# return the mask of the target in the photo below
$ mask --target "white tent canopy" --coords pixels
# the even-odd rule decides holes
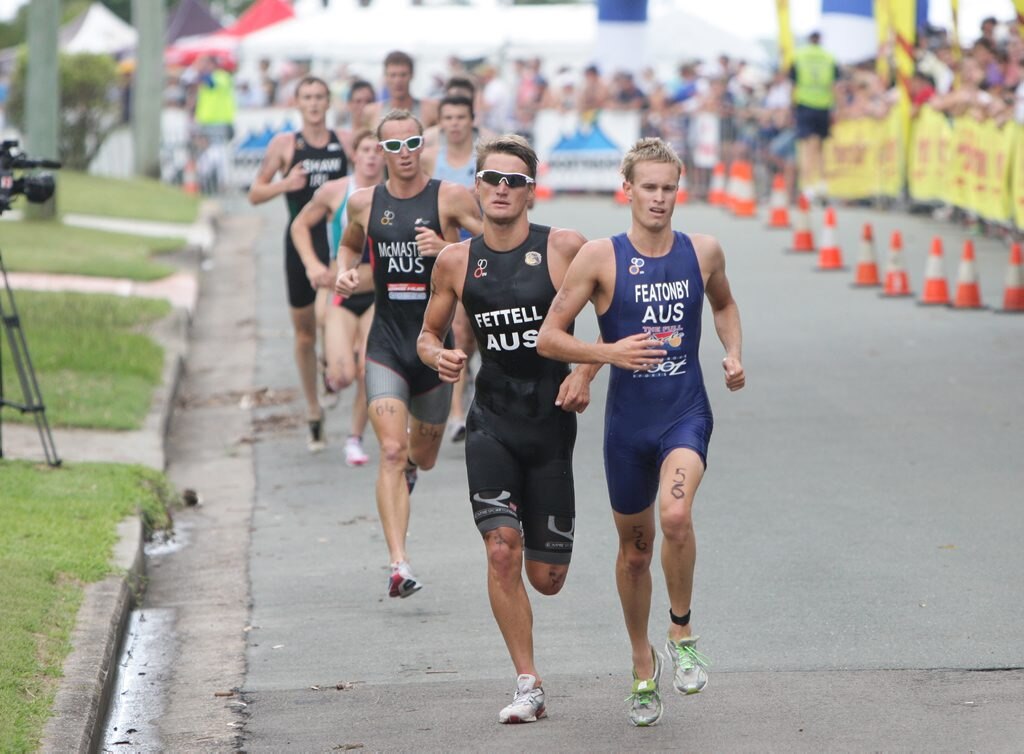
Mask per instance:
[[[99,2],[93,2],[83,15],[61,30],[60,39],[60,49],[67,53],[115,54],[134,49],[137,43],[137,31]]]
[[[596,7],[591,4],[448,6],[410,6],[407,2],[378,0],[366,8],[335,4],[330,9],[288,21],[247,37],[240,46],[239,54],[245,61],[261,58],[299,58],[378,66],[386,53],[397,48],[410,53],[420,66],[441,63],[453,55],[463,59],[489,57],[495,60],[539,56],[550,66],[565,64],[578,66],[601,61],[600,51],[595,49],[598,25]],[[686,13],[657,5],[651,8],[647,31],[648,45],[636,51],[637,65],[674,65],[685,59],[715,59],[721,52],[757,63],[766,63],[766,53],[759,45],[713,26]]]

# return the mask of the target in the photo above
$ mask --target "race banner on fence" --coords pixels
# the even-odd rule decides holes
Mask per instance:
[[[1007,222],[1011,219],[1010,177],[1016,128],[1013,124],[996,125],[992,120],[980,122],[969,116],[959,116],[953,120],[949,169],[946,184],[945,202],[975,214],[982,219],[994,222]]]
[[[904,175],[900,123],[897,109],[893,109],[886,118],[879,120],[864,118],[852,119],[836,123],[824,145],[824,169],[830,197],[850,200],[883,197],[897,198],[901,195]]]
[[[908,154],[908,188],[911,199],[917,202],[926,203],[944,201],[946,191],[945,184],[948,166],[951,158],[952,128],[946,117],[932,108],[925,106],[920,109],[912,128],[911,142]]]

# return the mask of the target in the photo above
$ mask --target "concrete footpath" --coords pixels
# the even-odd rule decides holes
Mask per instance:
[[[280,265],[284,212],[278,202],[256,210],[229,196],[217,241],[201,274],[187,362],[168,436],[168,472],[175,484],[196,490],[201,504],[178,513],[172,546],[150,550],[145,599],[125,640],[140,650],[121,668],[118,715],[95,745],[111,751],[624,751],[1020,750],[1024,735],[1021,581],[1020,437],[1024,436],[1024,395],[1019,388],[1024,352],[1024,318],[922,307],[850,288],[850,273],[816,273],[813,258],[784,254],[790,236],[700,205],[678,209],[676,227],[713,233],[722,240],[743,320],[748,388],[731,395],[723,388],[713,321],[705,306],[702,362],[717,424],[695,514],[699,546],[693,621],[712,664],[709,688],[694,698],[676,697],[664,676],[666,715],[654,729],[634,729],[625,717],[630,657],[613,580],[614,542],[602,472],[601,429],[607,369],[594,381],[592,407],[581,417],[576,456],[577,508],[576,549],[566,588],[554,599],[532,595],[538,661],[548,694],[549,719],[525,726],[500,726],[495,719],[513,690],[514,675],[487,603],[484,554],[466,500],[463,447],[446,442],[436,469],[422,475],[413,497],[409,544],[412,564],[427,586],[407,601],[385,598],[386,554],[373,503],[376,451],[369,432],[370,467],[348,469],[341,460],[351,395],[327,414],[328,450],[313,457],[306,452]],[[930,234],[942,231],[951,250],[965,239],[958,229],[903,215],[840,208],[839,242],[852,261],[862,220],[873,221],[878,239],[900,228],[913,287],[918,291]],[[603,198],[562,198],[538,204],[534,221],[578,228],[590,238],[618,232],[628,224],[628,211]],[[1000,243],[984,240],[977,248],[984,299],[997,302],[1007,253]],[[651,640],[660,646],[668,607],[656,572]],[[589,311],[577,323],[583,338],[597,332]]]
[[[161,237],[185,238],[186,248],[175,257],[184,265],[179,271],[162,280],[141,283],[124,279],[10,272],[7,277],[16,299],[18,290],[67,291],[161,298],[171,303],[172,312],[149,332],[164,348],[164,363],[161,377],[142,427],[138,431],[114,432],[52,428],[53,443],[61,462],[111,461],[142,464],[162,471],[167,467],[166,437],[188,348],[189,327],[198,301],[198,281],[203,257],[211,252],[220,206],[216,201],[205,201],[195,223],[187,225],[76,215],[65,216],[65,225]],[[121,523],[112,562],[116,572],[98,583],[87,585],[72,637],[72,650],[64,663],[63,675],[39,750],[48,752],[93,751],[100,737],[116,676],[116,665],[130,611],[145,587],[144,533],[140,519],[132,518]],[[44,451],[36,425],[6,423],[2,427],[4,457],[45,461]],[[30,356],[32,351],[31,323],[23,323]],[[17,390],[15,381],[8,387]]]

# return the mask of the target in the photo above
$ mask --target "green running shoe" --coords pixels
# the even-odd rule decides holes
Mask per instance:
[[[689,695],[699,693],[708,683],[708,675],[706,669],[710,662],[708,658],[697,651],[696,646],[699,636],[693,636],[674,642],[668,638],[666,645],[666,652],[672,661],[674,672],[673,685],[678,694]]]
[[[663,707],[658,687],[662,663],[660,655],[652,649],[652,654],[654,661],[654,669],[653,678],[644,680],[638,679],[634,667],[632,693],[626,700],[631,703],[629,714],[629,718],[634,726],[643,727],[654,725],[661,718]]]

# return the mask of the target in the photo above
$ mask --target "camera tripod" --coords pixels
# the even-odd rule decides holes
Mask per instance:
[[[0,342],[0,420],[2,420],[2,410],[7,406],[32,415],[40,438],[47,463],[51,466],[59,466],[61,462],[56,450],[45,413],[45,408],[16,307],[12,290],[9,283],[6,267],[0,253],[0,275],[3,279],[3,289],[0,293],[0,318],[11,354],[13,364],[22,390],[23,402],[17,402],[6,398],[4,392],[2,342]],[[0,458],[3,458],[2,431],[2,421],[0,421]]]

